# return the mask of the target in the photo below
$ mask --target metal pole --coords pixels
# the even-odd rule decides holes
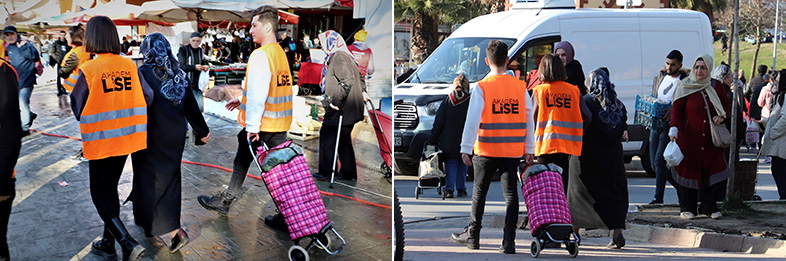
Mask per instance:
[[[734,143],[731,147],[729,158],[730,167],[732,174],[728,180],[726,197],[729,197],[734,190],[734,182],[736,178],[737,155],[738,149],[736,128],[741,123],[737,122],[737,117],[739,106],[737,102],[741,94],[741,86],[737,85],[739,80],[735,79],[732,84],[733,94],[731,125],[731,132]],[[734,72],[735,74],[739,72],[739,32],[738,28],[739,12],[739,6],[740,2],[739,0],[735,0],[734,21],[734,33],[733,37],[734,45]]]
[[[780,0],[776,0],[776,14],[775,29],[773,43],[773,63],[772,67],[774,72],[775,71],[777,58],[777,50],[779,27],[779,6]]]

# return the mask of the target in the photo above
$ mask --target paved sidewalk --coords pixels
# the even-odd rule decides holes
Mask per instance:
[[[90,243],[102,234],[102,224],[90,198],[88,178],[88,164],[71,158],[81,147],[82,142],[35,133],[25,138],[17,167],[17,196],[10,219],[8,238],[12,260],[95,260],[96,256],[89,254]],[[136,239],[148,249],[145,259],[166,260],[286,260],[288,248],[294,245],[288,235],[268,228],[262,218],[275,212],[275,207],[261,180],[247,178],[243,186],[247,190],[224,217],[202,208],[195,199],[198,194],[211,194],[224,188],[232,174],[219,169],[183,164],[182,222],[192,241],[178,253],[170,254],[167,249],[170,240],[168,236],[145,238],[141,229],[134,225],[131,202],[122,206],[120,216]],[[320,250],[309,251],[312,260],[336,259],[345,260],[391,260],[391,210],[344,198],[324,195],[322,197],[335,228],[347,241],[347,247],[335,258]],[[392,187],[377,169],[381,161],[373,128],[367,123],[359,123],[352,134],[358,160],[359,181],[339,184],[329,190],[327,182],[316,182],[320,190],[346,195],[378,204],[391,205]],[[231,168],[237,146],[235,134],[241,129],[235,122],[206,116],[211,132],[210,142],[204,146],[193,146],[193,138],[188,139],[183,160],[207,163]],[[32,128],[48,133],[79,137],[78,124],[70,114],[63,114],[58,106],[54,82],[36,86],[31,99],[31,109],[39,115]],[[314,171],[317,165],[318,139],[303,142],[295,141],[304,147],[309,165]],[[129,158],[120,182],[120,198],[125,200],[131,189],[132,170]],[[254,167],[250,173],[259,175]]]
[[[502,239],[502,227],[491,227],[491,216],[486,216],[484,220],[484,227],[481,231],[480,250],[470,250],[465,246],[456,244],[449,239],[450,233],[461,232],[468,222],[469,218],[455,218],[405,224],[405,249],[404,260],[451,260],[455,261],[470,260],[518,260],[531,258],[529,251],[532,238],[528,230],[517,230],[516,245],[516,254],[503,254],[498,252]],[[628,239],[625,247],[621,249],[609,249],[605,247],[610,241],[610,237],[596,237],[584,236],[579,251],[578,258],[590,260],[626,260],[631,259],[644,260],[667,260],[671,259],[692,260],[698,259],[719,261],[724,260],[782,260],[785,258],[753,254],[725,252],[707,249],[679,246],[664,245],[632,241]],[[541,252],[539,259],[554,260],[574,260],[564,248],[558,249],[546,249]]]

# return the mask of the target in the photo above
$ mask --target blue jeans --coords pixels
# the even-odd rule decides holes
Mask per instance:
[[[445,160],[445,164],[446,180],[447,183],[446,190],[453,191],[457,189],[460,190],[467,190],[465,185],[468,167],[467,165],[464,165],[463,161],[459,158],[454,159],[449,159]]]
[[[670,171],[663,156],[666,147],[670,140],[668,134],[668,129],[661,130],[652,130],[650,133],[649,147],[650,159],[651,164],[655,171],[656,175],[656,189],[654,199],[659,201],[663,201],[666,180],[676,189],[677,186],[671,175]]]
[[[28,131],[32,124],[31,118],[33,114],[31,111],[29,106],[30,102],[30,99],[33,89],[32,85],[31,87],[20,88],[19,93],[20,115],[21,116],[22,128],[23,131]]]

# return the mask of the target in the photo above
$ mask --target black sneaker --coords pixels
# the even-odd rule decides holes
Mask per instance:
[[[288,233],[288,227],[285,221],[285,219],[281,213],[276,213],[278,214],[266,216],[265,219],[265,224],[270,227]]]
[[[464,228],[466,229],[463,232],[459,233],[455,233],[451,234],[451,240],[460,245],[465,245],[470,249],[479,249],[479,238],[475,237],[471,237],[468,228]]]
[[[655,204],[662,204],[664,203],[662,199],[661,200],[655,199],[654,199],[649,203],[650,205]]]
[[[90,252],[96,255],[100,256],[105,260],[117,260],[117,254],[115,248],[115,244],[114,240],[107,240],[103,238],[93,242]]]
[[[198,201],[204,208],[209,210],[216,211],[220,214],[225,215],[228,211],[231,204],[236,198],[227,193],[223,192],[219,192],[212,196],[198,195]]]
[[[467,191],[464,189],[458,189],[456,195],[457,193],[457,197],[466,197],[467,195]]]
[[[515,245],[513,244],[506,246],[504,244],[500,246],[499,251],[500,253],[509,254],[515,254]]]
[[[24,131],[22,131],[22,137],[25,137],[30,135],[32,133],[28,130]]]
[[[454,198],[453,190],[446,190],[446,191],[445,194],[446,192],[445,198]]]

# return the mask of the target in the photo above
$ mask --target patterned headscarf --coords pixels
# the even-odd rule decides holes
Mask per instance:
[[[161,33],[153,33],[145,37],[140,47],[140,51],[144,57],[144,64],[156,68],[160,68],[165,70],[168,78],[161,84],[161,92],[164,97],[169,100],[178,102],[183,100],[188,89],[189,85],[188,79],[186,75],[179,67],[179,63],[172,53],[171,47],[167,39]]]
[[[585,85],[589,88],[589,95],[593,96],[595,100],[598,101],[602,108],[598,115],[602,122],[614,126],[620,124],[625,113],[625,108],[623,103],[617,98],[617,94],[614,88],[615,86],[610,81],[606,72],[599,68],[594,70],[589,73],[585,81]]]
[[[354,57],[349,51],[345,42],[342,36],[338,33],[332,30],[329,30],[325,32],[318,35],[319,40],[322,46],[322,49],[327,55],[323,64],[322,71],[323,79],[322,77],[321,88],[323,93],[325,90],[325,81],[327,73],[327,62],[332,55],[339,51],[344,52],[354,59]]]

